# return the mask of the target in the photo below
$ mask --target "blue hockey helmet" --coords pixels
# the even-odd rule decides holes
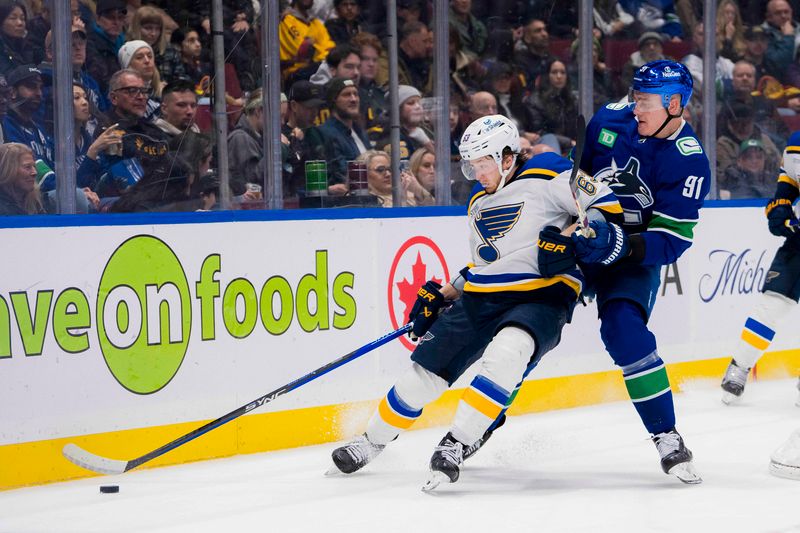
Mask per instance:
[[[644,93],[661,94],[663,106],[668,109],[671,96],[675,94],[680,95],[680,103],[683,108],[689,103],[693,88],[693,78],[686,66],[681,63],[669,60],[657,60],[648,63],[639,68],[634,75],[631,90]]]

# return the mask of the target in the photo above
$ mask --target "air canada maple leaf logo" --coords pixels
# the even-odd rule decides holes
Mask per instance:
[[[388,286],[388,305],[391,321],[394,328],[398,328],[407,322],[408,315],[415,302],[418,288],[430,279],[442,284],[450,279],[449,273],[445,259],[439,247],[428,237],[416,236],[408,240],[400,247],[393,260],[389,275]],[[405,337],[401,337],[401,342],[412,351],[415,345],[409,341]]]

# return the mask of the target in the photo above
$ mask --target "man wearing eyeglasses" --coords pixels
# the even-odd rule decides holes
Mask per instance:
[[[96,171],[101,178],[97,191],[101,197],[116,196],[141,179],[146,167],[161,164],[168,149],[168,136],[152,122],[145,118],[148,98],[151,91],[138,72],[127,68],[114,73],[109,82],[109,95],[112,106],[107,115],[107,120],[95,135],[99,135],[108,128],[114,128],[122,138],[121,145],[113,145],[96,161],[99,167]]]

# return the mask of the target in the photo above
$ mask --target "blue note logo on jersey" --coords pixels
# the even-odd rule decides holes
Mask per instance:
[[[516,204],[494,207],[480,210],[475,217],[473,224],[480,237],[484,244],[479,246],[477,252],[479,256],[488,263],[491,263],[498,259],[499,253],[493,243],[511,230],[519,219],[524,202]]]
[[[635,199],[643,209],[653,205],[654,202],[653,195],[649,188],[640,177],[639,173],[641,164],[637,158],[631,157],[623,169],[618,168],[614,159],[612,157],[612,166],[601,170],[596,174],[595,179],[605,181],[619,199],[627,197]]]

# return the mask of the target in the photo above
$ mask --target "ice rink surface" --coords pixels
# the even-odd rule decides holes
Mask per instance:
[[[0,533],[323,532],[476,532],[480,531],[593,532],[800,532],[800,482],[770,476],[767,467],[770,453],[800,426],[800,408],[793,406],[797,395],[794,379],[750,383],[741,405],[724,407],[717,383],[695,382],[675,397],[679,429],[695,456],[695,463],[705,482],[691,487],[660,471],[658,457],[631,405],[626,402],[513,417],[463,469],[458,483],[440,487],[431,495],[420,492],[432,449],[445,432],[444,427],[405,433],[364,470],[351,476],[325,477],[333,444],[224,459],[0,492]],[[120,494],[99,494],[100,484],[119,484]]]

